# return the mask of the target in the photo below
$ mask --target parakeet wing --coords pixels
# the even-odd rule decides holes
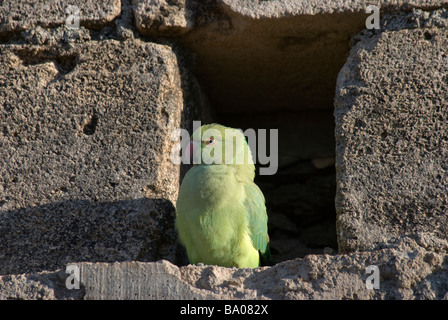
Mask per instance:
[[[251,239],[255,248],[263,254],[265,253],[268,246],[268,231],[267,224],[268,218],[265,205],[265,199],[263,194],[256,184],[252,183],[253,184],[246,185],[245,189],[246,193],[246,198],[244,204],[246,208],[246,212],[249,225],[249,229],[251,233]]]

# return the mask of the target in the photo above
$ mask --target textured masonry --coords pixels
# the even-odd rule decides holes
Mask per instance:
[[[384,29],[379,32],[367,31],[361,34],[338,78],[335,102],[337,166],[337,194],[336,201],[339,247],[342,252],[363,250],[395,236],[428,231],[446,240],[448,232],[448,17],[448,10],[438,10],[429,15],[425,13],[390,18]],[[416,28],[416,24],[427,26],[424,28]]]
[[[8,0],[0,4],[0,239],[0,299],[437,299],[448,299],[447,256],[448,165],[447,82],[448,0],[378,1],[382,17],[381,30],[364,30],[366,1],[278,0],[264,1],[218,0],[134,0],[72,1],[81,11],[79,30],[65,29],[66,10],[64,1]],[[286,167],[299,161],[307,164],[284,171],[284,176],[293,178],[303,169],[325,174],[336,155],[336,198],[338,255],[330,247],[325,252],[283,262],[269,268],[237,269],[208,266],[175,266],[185,264],[183,253],[178,247],[173,227],[176,192],[184,170],[169,162],[170,132],[177,127],[188,127],[194,119],[209,121],[217,118],[232,121],[235,126],[278,128],[289,138],[280,140],[280,164]],[[308,204],[309,185],[273,189],[280,209],[283,201],[301,202],[303,207],[325,204],[327,197]],[[303,254],[297,239],[272,238],[286,260]],[[71,263],[81,267],[81,290],[67,290],[65,267]],[[278,234],[299,233],[291,220],[295,215],[272,215]],[[380,271],[381,290],[366,290],[366,266],[377,265]],[[324,194],[330,193],[334,185],[324,178],[313,181]],[[318,242],[329,233],[330,223],[310,232]],[[324,212],[307,216],[318,221],[329,218]]]

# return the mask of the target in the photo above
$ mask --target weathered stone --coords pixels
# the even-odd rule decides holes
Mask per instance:
[[[171,36],[180,35],[187,32],[192,28],[194,24],[192,11],[186,7],[187,0],[177,0],[173,1],[161,0],[157,1],[137,0],[132,0],[134,11],[134,15],[137,29],[142,34],[148,36]]]
[[[80,43],[69,47],[57,46],[0,45],[0,197],[0,274],[56,269],[71,261],[106,261],[176,259],[176,235],[174,231],[174,208],[180,176],[180,167],[169,161],[173,143],[170,139],[172,131],[182,126],[195,112],[186,97],[196,93],[189,90],[195,84],[184,85],[186,72],[169,46],[143,42],[136,40],[122,42],[108,40]]]
[[[445,275],[448,270],[448,243],[426,234],[421,234],[413,237],[401,237],[382,244],[373,251],[336,255],[312,255],[278,264],[272,267],[249,269],[226,268],[214,266],[191,266],[177,267],[166,261],[145,263],[139,262],[103,263],[78,263],[80,274],[80,289],[65,290],[65,282],[68,276],[63,270],[51,272],[0,277],[1,298],[48,299],[137,299],[316,299],[359,299],[363,300],[378,299],[448,299],[448,279]],[[365,269],[372,265],[377,266],[379,273],[379,289],[369,289],[365,286],[369,276]]]
[[[434,9],[448,5],[448,1],[402,0],[376,1],[381,9],[381,30],[355,34],[365,27],[367,1],[155,0],[90,1],[70,3],[81,8],[81,28],[66,29],[66,4],[59,1],[3,1],[0,6],[0,74],[0,275],[0,299],[448,299],[446,226],[447,184],[446,72],[448,11]],[[191,126],[191,120],[211,121],[205,98],[185,64],[195,72],[217,112],[215,120],[238,128],[279,128],[280,169],[275,177],[257,177],[268,202],[271,242],[281,263],[269,268],[243,269],[184,265],[183,251],[178,249],[173,228],[175,199],[179,182],[186,167],[178,168],[169,161],[172,129]],[[338,190],[337,204],[340,254],[335,255],[334,172],[333,100],[337,74],[342,67],[353,44],[354,48],[339,78],[336,103]],[[67,264],[80,266],[82,288],[69,290],[65,287]],[[366,266],[377,265],[380,272],[380,290],[366,289]],[[137,31],[166,45],[133,40]],[[181,46],[193,50],[196,59],[179,54]]]
[[[69,14],[65,11],[69,5],[77,6],[79,10],[80,24],[94,28],[100,28],[120,15],[121,8],[121,0],[106,0],[96,1],[74,0],[69,2],[62,0],[54,0],[50,1],[42,0],[23,0],[19,1],[11,0],[1,1],[0,12],[0,34],[7,32],[16,32],[40,26],[45,28],[65,24]]]
[[[69,290],[66,286],[66,280],[69,275],[65,270],[53,271],[47,271],[31,274],[26,274],[8,275],[0,276],[0,300],[54,300],[58,299],[69,300],[77,300],[81,299],[85,296],[85,292],[82,290]]]
[[[336,202],[339,249],[345,251],[364,250],[392,237],[418,232],[430,232],[443,239],[447,239],[448,227],[448,27],[414,28],[415,22],[422,22],[434,26],[434,21],[446,19],[448,12],[444,9],[430,13],[419,11],[399,16],[383,17],[383,30],[377,31],[366,30],[354,38],[357,42],[339,75],[335,99],[337,191]],[[407,26],[412,29],[402,28],[397,30],[396,26]]]
[[[309,1],[295,0],[270,0],[266,1],[252,0],[219,0],[217,1],[227,6],[232,11],[255,19],[284,17],[300,15],[335,14],[340,13],[354,13],[365,12],[367,7],[372,4],[378,7],[383,11],[396,11],[405,9],[418,8],[422,9],[424,8],[433,9],[447,4],[447,0],[384,0],[372,1],[366,0],[362,1],[358,0],[341,0],[325,1],[313,0]]]
[[[84,299],[94,300],[111,299],[127,300],[142,299],[146,300],[151,299],[163,300],[182,299],[194,300],[203,299],[220,299],[219,296],[211,292],[197,288],[191,283],[184,281],[179,268],[164,260],[149,264],[140,262],[111,263],[83,263],[79,264],[81,277],[80,280],[85,292]]]

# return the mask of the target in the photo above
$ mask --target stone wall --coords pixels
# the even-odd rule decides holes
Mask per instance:
[[[429,232],[446,240],[448,232],[448,44],[448,11],[444,9],[430,12],[421,11],[384,17],[381,31],[364,31],[359,35],[347,61],[339,74],[335,100],[337,172],[338,190],[336,200],[339,246],[340,251],[363,250],[391,237],[418,232]]]
[[[308,1],[174,0],[71,1],[80,11],[79,28],[72,28],[64,1],[8,1],[0,4],[0,266],[0,298],[47,299],[447,299],[448,124],[448,1],[376,1],[381,13],[381,29],[365,30],[367,1]],[[186,169],[170,162],[171,132],[178,127],[190,129],[193,120],[214,121],[241,128],[279,128],[279,172],[274,176],[256,178],[266,196],[272,245],[279,264],[272,267],[244,269],[186,265],[184,250],[177,244],[174,223],[177,190]],[[81,289],[67,290],[65,267],[74,264],[81,269]],[[381,289],[366,289],[366,269],[370,264],[379,267]]]

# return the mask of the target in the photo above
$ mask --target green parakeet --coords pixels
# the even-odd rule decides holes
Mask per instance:
[[[255,170],[250,150],[242,131],[217,124],[204,125],[193,133],[189,149],[195,164],[186,174],[180,188],[176,208],[176,226],[181,243],[185,246],[190,263],[194,264],[201,263],[228,267],[253,268],[263,265],[272,265],[273,261],[270,252],[267,225],[268,218],[263,194],[254,182]]]

